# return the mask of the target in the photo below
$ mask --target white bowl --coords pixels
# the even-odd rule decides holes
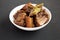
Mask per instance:
[[[43,25],[39,27],[29,28],[20,26],[14,23],[14,19],[13,15],[25,5],[25,4],[21,5],[20,5],[16,7],[13,9],[12,10],[9,15],[9,18],[13,25],[14,25],[20,29],[28,31],[34,31],[40,29],[44,27],[50,22],[52,17],[51,13],[48,8],[47,9],[44,5],[43,8],[44,9],[45,9],[49,16],[49,18],[48,22]],[[31,4],[35,6],[37,4]]]

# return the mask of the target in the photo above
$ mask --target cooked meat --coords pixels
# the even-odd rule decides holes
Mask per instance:
[[[33,8],[35,6],[31,5],[31,3],[29,3],[25,5],[21,10],[24,10],[29,17],[29,14]]]
[[[33,8],[35,6],[31,5],[31,3],[29,3],[25,4],[25,6],[21,9],[23,10],[27,10],[29,8]]]
[[[24,13],[24,11],[22,10],[18,10],[17,12],[13,17],[16,19],[17,18],[19,14]]]
[[[19,13],[15,13],[17,14],[13,15],[14,19],[16,19]]]
[[[16,24],[20,26],[24,26],[25,25],[24,20],[22,20],[19,22],[16,20],[14,20],[15,24]]]
[[[26,11],[22,10],[18,10],[17,13],[24,13]]]
[[[16,19],[16,21],[20,21],[24,19],[25,19],[26,13],[22,13],[18,15]]]
[[[26,27],[30,28],[34,27],[33,20],[34,19],[28,16],[26,16]]]
[[[27,13],[21,13],[21,15],[20,13],[14,21],[17,25],[24,26],[25,25],[24,21],[26,14]]]
[[[44,16],[40,18],[38,17],[36,17],[37,24],[42,25],[48,20],[48,18]]]

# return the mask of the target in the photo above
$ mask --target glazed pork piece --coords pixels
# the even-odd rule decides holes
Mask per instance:
[[[35,7],[31,4],[33,3],[29,3],[25,4],[25,6],[21,9],[27,11],[28,11],[29,8],[33,9],[31,8]]]
[[[24,20],[22,20],[19,22],[16,20],[14,20],[15,24],[19,25],[20,26],[25,26]]]
[[[30,28],[34,27],[33,20],[34,19],[28,16],[26,16],[26,27]]]
[[[26,15],[26,13],[22,13],[18,15],[16,19],[18,21],[24,20]]]
[[[40,11],[36,16],[36,26],[40,26],[44,24],[48,21],[48,15],[45,11],[45,9],[43,9],[42,11],[41,9],[41,13]]]
[[[48,18],[44,16],[40,18],[38,17],[36,18],[37,24],[37,26],[43,25],[48,19]]]
[[[29,3],[25,4],[25,6],[20,10],[24,10],[29,17],[29,14],[33,8],[34,6],[33,7],[32,3]]]
[[[24,26],[25,25],[24,21],[26,14],[27,13],[22,13],[18,14],[18,15],[14,22],[17,24],[21,26]]]
[[[24,13],[26,13],[22,10],[18,10],[16,14],[12,16],[14,17],[15,20],[17,18],[19,14]]]

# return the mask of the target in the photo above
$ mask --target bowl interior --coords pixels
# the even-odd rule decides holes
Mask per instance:
[[[30,28],[22,27],[18,25],[17,26],[14,22],[14,17],[13,16],[16,12],[17,14],[17,11],[21,9],[25,4],[21,5],[20,5],[16,7],[13,9],[12,10],[9,15],[9,18],[13,25],[14,25],[20,29],[30,31],[32,31],[40,29],[46,26],[50,21],[52,16],[50,11],[49,10],[49,9],[44,6],[42,8],[46,10],[46,11],[49,16],[49,20],[43,25],[39,27]],[[31,4],[35,6],[37,4]]]

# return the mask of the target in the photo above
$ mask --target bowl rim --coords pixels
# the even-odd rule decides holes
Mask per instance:
[[[44,6],[43,7],[47,10],[50,17],[47,23],[43,24],[42,26],[31,28],[23,27],[18,25],[13,22],[13,20],[11,20],[11,16],[13,12],[13,11],[16,12],[13,10],[19,9],[17,8],[22,7],[26,4],[21,4],[23,5],[20,5],[14,8],[10,11],[9,18],[12,24],[18,28],[23,30],[30,31],[34,31],[40,29],[44,27],[51,21],[52,15],[50,10]],[[33,4],[31,5],[35,5],[37,4]],[[17,12],[19,10],[15,11]],[[22,8],[20,8],[20,9],[21,9]],[[13,13],[13,15],[14,15],[14,14]]]

